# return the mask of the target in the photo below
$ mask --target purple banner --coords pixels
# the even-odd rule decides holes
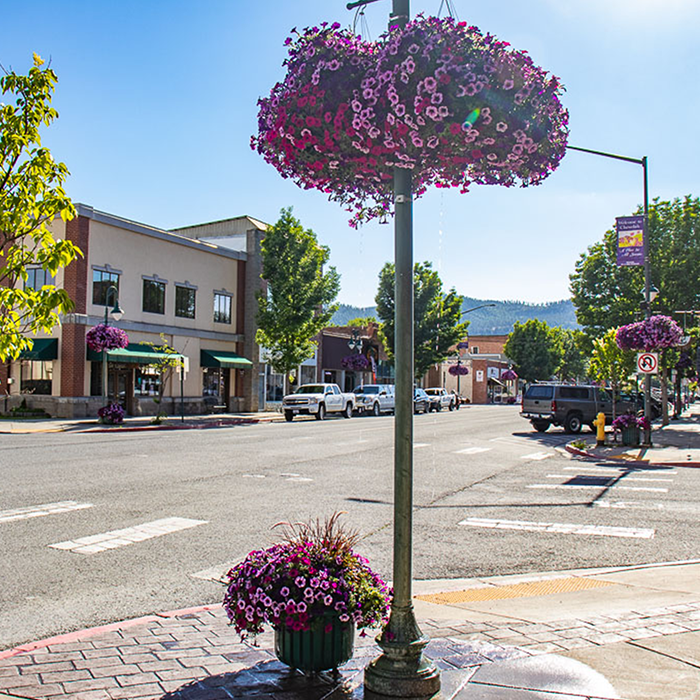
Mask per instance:
[[[644,266],[644,260],[645,243],[644,226],[644,216],[633,216],[631,217],[620,217],[616,218],[617,239],[617,266]]]

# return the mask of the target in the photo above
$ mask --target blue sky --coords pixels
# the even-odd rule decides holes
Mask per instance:
[[[34,51],[49,60],[60,78],[54,102],[61,117],[45,134],[45,142],[72,173],[67,188],[74,201],[154,226],[169,228],[246,214],[273,223],[286,205],[331,248],[331,262],[342,275],[341,303],[373,305],[379,269],[393,257],[393,225],[368,224],[357,232],[347,226],[347,213],[319,193],[302,190],[283,178],[248,146],[256,127],[257,103],[283,75],[284,41],[292,27],[308,27],[325,20],[351,25],[354,15],[341,0],[273,0],[269,2],[152,0],[100,2],[93,0],[36,0],[3,4],[0,31],[0,65],[26,73]],[[570,113],[570,144],[638,158],[648,155],[650,197],[700,196],[700,140],[698,134],[700,55],[697,40],[700,6],[697,0],[503,0],[494,2],[453,1],[458,17],[530,53],[536,63],[561,78],[567,90],[562,100]],[[468,194],[434,189],[414,205],[414,258],[431,261],[446,285],[470,297],[545,302],[568,297],[568,277],[579,255],[621,216],[629,214],[642,202],[642,167],[570,151],[557,171],[540,186],[523,189],[473,187]],[[386,26],[391,0],[382,0],[364,10],[370,39],[376,39]],[[411,13],[438,14],[441,0],[412,0]]]

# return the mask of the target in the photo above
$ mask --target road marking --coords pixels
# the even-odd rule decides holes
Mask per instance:
[[[545,452],[538,452],[522,456],[521,455],[521,459],[536,460],[542,460],[555,456],[551,453]]]
[[[242,478],[250,478],[263,479],[267,477],[265,475],[257,474],[244,474],[243,473]]]
[[[663,504],[659,503],[649,503],[634,501],[615,501],[598,500],[593,501],[592,505],[597,507],[617,509],[633,509],[656,510],[663,510],[664,508]]]
[[[659,482],[672,483],[674,479],[636,477],[628,476],[623,472],[616,475],[611,474],[608,478],[613,479],[618,477],[626,482],[630,481],[637,482]],[[577,476],[584,478],[598,479],[605,478],[605,476],[595,475],[597,476],[583,474],[579,472]],[[553,478],[566,479],[570,478],[569,475],[553,474],[548,474],[545,478]]]
[[[609,485],[611,486],[596,484],[587,485],[573,484],[533,484],[525,486],[526,488],[539,489],[598,489],[608,489],[634,491],[661,493],[667,493],[669,489],[663,488],[641,487],[630,487],[615,485]]]
[[[574,524],[566,523],[557,523],[503,520],[475,518],[469,518],[458,523],[462,525],[485,528],[518,530],[565,534],[589,535],[630,538],[653,539],[656,530],[647,528],[637,528]]]
[[[313,481],[313,479],[308,477],[304,477],[299,476],[295,477],[289,477],[285,479],[286,481],[295,482],[309,482]]]
[[[93,507],[93,504],[87,503],[79,503],[75,501],[64,501],[1,511],[0,512],[0,522],[7,522],[17,520],[27,519],[89,508]]]
[[[476,454],[485,452],[490,450],[493,448],[479,447],[469,447],[464,449],[456,451],[455,454]]]
[[[413,446],[414,449],[422,448],[430,446],[430,444],[428,443],[414,443]]]
[[[629,471],[649,473],[660,473],[670,475],[678,475],[677,471],[662,468],[658,469],[650,468],[645,468],[641,469],[633,467],[629,468],[623,467],[587,467],[568,466],[563,468],[562,470],[582,472],[582,471],[589,472],[598,472],[619,474],[626,473],[631,473]]]
[[[280,476],[285,477],[298,477],[302,475],[298,473],[297,473],[281,473]]]
[[[207,523],[207,521],[176,517],[170,517],[127,528],[111,531],[104,533],[48,545],[52,548],[84,554],[92,554],[111,549],[132,544],[141,541],[161,536]]]

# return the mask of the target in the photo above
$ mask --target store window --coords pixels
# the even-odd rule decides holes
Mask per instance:
[[[189,287],[176,285],[175,290],[175,316],[183,318],[195,319],[196,294],[196,289]]]
[[[161,378],[160,374],[156,368],[147,366],[139,367],[135,371],[134,395],[140,397],[158,397],[160,392]]]
[[[112,271],[93,269],[93,304],[105,306],[108,305],[108,301],[115,304],[114,291],[107,300],[107,291],[110,286],[114,286],[119,291],[119,286],[120,274]]]
[[[213,320],[217,323],[222,323],[231,324],[231,313],[232,299],[231,295],[215,292],[214,295],[214,311]]]
[[[316,366],[302,365],[301,368],[300,380],[300,384],[307,384],[316,382]]]
[[[151,279],[143,279],[143,304],[142,308],[144,312],[163,314],[165,313],[165,283]]]
[[[24,284],[24,289],[30,289],[39,290],[46,285],[55,285],[55,277],[53,276],[47,271],[40,267],[38,268],[28,268],[27,271],[28,277]]]
[[[268,364],[268,371],[266,389],[266,402],[281,402],[284,395],[284,375],[273,372],[271,367]]]
[[[21,393],[29,393],[39,395],[52,395],[52,383],[53,361],[22,361],[20,368],[20,389]]]

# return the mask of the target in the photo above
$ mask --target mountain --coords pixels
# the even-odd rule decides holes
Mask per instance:
[[[573,303],[567,300],[537,304],[515,301],[482,300],[464,296],[462,307],[463,311],[474,309],[464,316],[464,320],[470,322],[469,333],[473,335],[504,335],[511,332],[516,321],[522,323],[532,318],[544,321],[551,327],[578,328]],[[344,326],[349,320],[359,317],[376,316],[375,307],[358,307],[342,304],[331,320],[334,325]]]

